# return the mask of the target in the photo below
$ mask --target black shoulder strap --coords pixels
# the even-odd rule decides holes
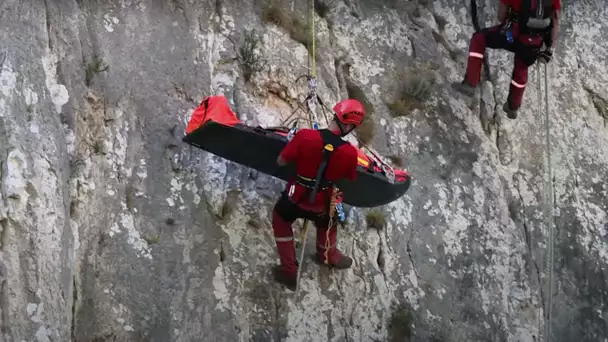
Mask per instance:
[[[520,9],[521,15],[526,15],[524,16],[528,17],[532,11],[531,6],[531,0],[522,0]]]
[[[547,0],[536,0],[536,6],[535,17],[540,19],[544,17],[545,4],[543,3]],[[553,1],[551,0],[550,0],[548,1]]]
[[[322,129],[320,130],[319,130],[321,137],[325,145],[330,144],[334,146],[334,148],[337,148],[347,143],[346,141],[345,141],[339,136],[327,129]]]
[[[535,0],[536,7],[532,7],[532,0],[522,0],[522,5],[521,10],[522,14],[527,18],[529,17],[542,18],[546,17],[546,10],[552,8],[552,0]]]
[[[341,146],[347,143],[337,135],[333,133],[327,129],[323,129],[318,131],[319,132],[323,141],[323,158],[317,170],[314,186],[310,196],[309,200],[311,204],[315,201],[321,182],[324,180],[325,174],[329,160],[334,151]]]

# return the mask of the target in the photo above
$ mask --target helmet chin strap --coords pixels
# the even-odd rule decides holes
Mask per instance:
[[[350,130],[345,132],[344,125],[340,120],[338,120],[337,116],[334,116],[334,119],[339,129],[341,134],[339,134],[343,137],[347,135],[354,130],[355,127],[354,127]]]

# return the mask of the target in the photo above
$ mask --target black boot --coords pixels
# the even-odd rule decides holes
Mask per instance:
[[[464,80],[460,82],[456,82],[452,83],[452,87],[456,90],[470,97],[474,97],[475,96],[477,87],[476,86],[472,86],[467,83],[466,80]]]
[[[275,265],[272,269],[273,276],[275,281],[284,285],[289,289],[293,291],[297,290],[296,289],[297,281],[297,275],[291,275],[284,272],[283,271],[280,265]]]
[[[503,106],[503,110],[507,115],[508,118],[512,119],[516,119],[518,114],[518,109],[511,109],[510,105],[508,100],[507,102],[505,102]]]

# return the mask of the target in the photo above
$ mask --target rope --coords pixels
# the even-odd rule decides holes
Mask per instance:
[[[316,91],[316,67],[315,24],[315,0],[311,0],[310,15],[311,41],[311,46],[309,47],[308,60],[310,76],[308,84],[309,88],[308,102],[309,114],[312,120],[307,121],[311,130],[317,122],[315,101],[317,100]],[[301,271],[303,264],[307,239],[307,233],[308,219],[305,219],[303,224],[302,233],[302,247],[300,255],[300,264],[298,268],[296,280],[296,290],[295,295],[297,299],[300,287]]]
[[[536,63],[537,88],[538,101],[537,102],[538,106],[537,111],[538,109],[538,114],[536,118],[536,122],[540,128],[543,124],[543,112],[542,89],[542,83],[541,76],[542,78],[540,63]],[[538,310],[537,315],[537,322],[538,326],[537,326],[539,334],[543,329],[542,324],[543,320],[541,310]],[[546,187],[542,190],[546,193]],[[541,286],[540,282],[538,286]],[[542,299],[542,292],[541,294],[540,294]]]
[[[555,203],[552,184],[553,180],[553,176],[551,152],[551,144],[550,129],[551,123],[550,118],[549,95],[549,86],[547,68],[547,64],[544,62],[544,79],[545,97],[544,101],[545,109],[543,121],[543,109],[541,77],[541,67],[537,63],[538,95],[538,107],[540,122],[544,121],[545,145],[547,156],[543,170],[545,178],[543,186],[544,193],[543,200],[545,223],[548,236],[547,257],[545,271],[548,271],[548,290],[545,295],[547,298],[547,304],[545,308],[545,312],[544,341],[550,341],[552,334],[553,304],[554,270],[554,238],[555,232],[553,212]],[[541,327],[540,310],[538,320],[540,333]]]
[[[310,14],[311,22],[310,26],[311,30],[311,49],[309,52],[309,61],[311,61],[310,66],[311,74],[312,78],[316,78],[316,44],[315,40],[316,35],[315,28],[315,0],[311,0]],[[310,57],[312,54],[312,58]]]
[[[549,275],[548,274],[547,312],[547,321],[545,327],[545,341],[550,341],[552,334],[553,302],[552,301],[553,296],[554,274],[554,219],[553,215],[554,203],[554,199],[552,182],[553,178],[551,155],[550,130],[549,87],[547,69],[547,64],[545,63],[544,67],[545,89],[545,132],[547,156],[547,165],[548,181],[544,182],[546,187],[545,192],[545,213],[548,235],[547,267]]]

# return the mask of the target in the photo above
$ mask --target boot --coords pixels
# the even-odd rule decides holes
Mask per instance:
[[[276,281],[285,285],[289,288],[295,289],[298,267],[293,238],[292,226],[293,221],[287,221],[278,214],[276,208],[273,211],[273,216],[272,223],[275,241],[280,259],[280,267],[273,269],[273,274]]]
[[[292,291],[296,291],[297,279],[297,272],[295,275],[291,273],[287,272],[279,265],[275,265],[272,269],[273,278],[277,282],[282,284]]]
[[[319,263],[340,269],[345,269],[350,268],[352,264],[352,260],[350,257],[343,255],[341,251],[337,249],[337,227],[334,226],[329,229],[317,229],[317,246],[316,261]]]
[[[452,83],[452,87],[456,90],[466,95],[466,96],[473,97],[475,96],[477,87],[475,86],[470,85],[466,80],[464,80],[460,82],[456,82]]]
[[[503,110],[507,115],[508,118],[512,119],[516,119],[518,114],[518,109],[511,109],[510,105],[509,105],[508,101],[506,102],[505,102],[503,106]]]
[[[298,267],[298,263],[295,254],[295,248],[292,241],[276,241],[276,242],[281,264],[273,267],[272,272],[275,280],[293,291],[296,289]]]

